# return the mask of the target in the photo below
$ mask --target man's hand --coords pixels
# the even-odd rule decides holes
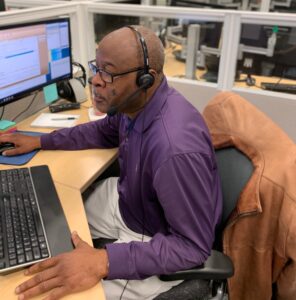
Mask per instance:
[[[72,240],[75,247],[75,250],[57,256],[36,264],[25,271],[25,275],[31,275],[35,274],[35,276],[18,286],[15,291],[19,300],[29,299],[35,296],[46,292],[51,291],[46,300],[56,300],[68,294],[86,290],[97,284],[100,280],[108,275],[108,262],[107,251],[103,249],[102,250],[94,249],[85,242],[74,232],[72,235]]]
[[[13,143],[14,143],[15,147],[14,149],[8,150],[2,153],[2,155],[9,156],[17,155],[30,152],[36,149],[41,148],[41,145],[40,136],[30,136],[21,134],[13,133],[11,134],[5,134],[0,136],[0,143],[8,142]]]

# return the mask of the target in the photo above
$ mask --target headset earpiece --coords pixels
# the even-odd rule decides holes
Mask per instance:
[[[64,80],[57,83],[57,89],[59,97],[67,99],[74,102],[75,101],[75,97],[73,91],[73,90],[69,82],[69,80]]]
[[[79,68],[82,73],[82,75],[75,77],[74,78],[78,80],[83,86],[84,87],[85,87],[87,82],[86,79],[86,71],[83,65],[77,62],[72,62],[72,66],[73,65]]]
[[[147,89],[151,87],[154,83],[155,78],[154,77],[151,73],[146,73],[143,71],[139,71],[137,75],[136,83],[138,87],[143,87],[143,89]]]

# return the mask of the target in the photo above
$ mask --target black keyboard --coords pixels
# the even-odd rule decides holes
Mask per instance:
[[[262,82],[261,84],[261,88],[266,89],[264,90],[269,90],[274,91],[287,93],[296,94],[296,84],[290,84],[276,83]]]
[[[39,208],[38,202],[32,180],[29,168],[18,168],[20,169],[2,170],[0,172],[0,260],[0,270],[10,271],[21,266],[26,266],[49,257],[50,253]]]

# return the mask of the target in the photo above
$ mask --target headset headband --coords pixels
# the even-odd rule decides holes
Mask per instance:
[[[150,67],[149,66],[149,61],[148,50],[147,45],[144,38],[141,34],[135,27],[131,26],[126,26],[136,33],[140,42],[143,54],[144,66],[144,74],[148,74],[149,72]]]

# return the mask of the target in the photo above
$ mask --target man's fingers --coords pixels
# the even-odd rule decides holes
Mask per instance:
[[[15,135],[17,135],[17,134],[13,134],[10,133],[6,134],[1,135],[0,139],[0,143],[11,142],[13,142],[14,138]]]
[[[40,272],[44,270],[52,267],[56,265],[57,261],[57,258],[55,257],[43,261],[32,266],[25,271],[25,275],[29,275]]]
[[[34,287],[47,281],[57,276],[58,275],[56,270],[55,268],[51,268],[51,269],[38,273],[38,274],[20,285],[16,288],[15,292],[18,294],[19,294]]]
[[[72,240],[75,247],[76,248],[83,245],[85,243],[79,236],[75,230],[73,233],[72,231]]]
[[[66,288],[62,286],[63,287],[59,287],[53,290],[44,300],[55,300],[59,299],[68,294],[69,294],[69,292]]]
[[[45,281],[40,282],[39,284],[29,289],[27,289],[22,292],[18,293],[18,299],[23,299],[21,300],[30,299],[38,295],[42,294],[55,288],[56,288],[60,287],[61,283],[59,279],[59,278],[56,277]]]
[[[20,152],[18,148],[14,148],[16,149],[7,150],[2,153],[3,156],[12,156],[17,155],[23,153],[21,152]]]

